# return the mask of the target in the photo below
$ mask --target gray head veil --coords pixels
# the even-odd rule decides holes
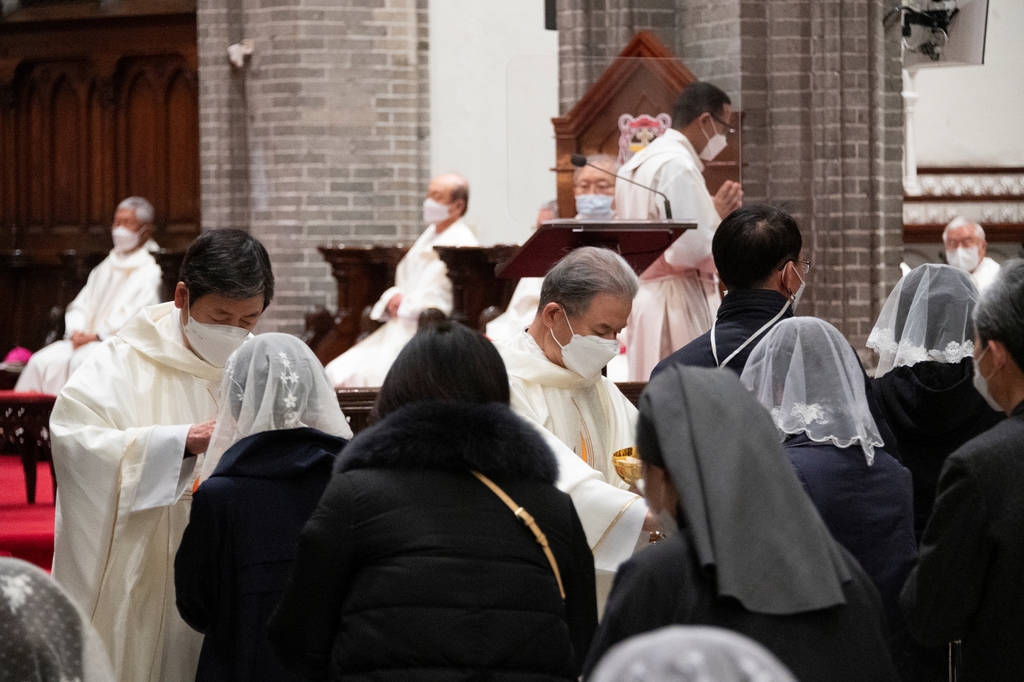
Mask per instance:
[[[98,635],[89,621],[63,592],[50,576],[35,566],[19,559],[0,557],[0,679],[21,682],[110,682],[114,679],[106,652]]]
[[[624,640],[608,651],[590,677],[588,682],[797,682],[792,673],[770,652],[760,644],[741,634],[716,627],[690,627],[677,625],[662,628]]]
[[[685,517],[686,531],[702,567],[715,569],[719,594],[734,597],[750,612],[785,615],[821,609],[846,603],[841,584],[850,578],[843,556],[799,482],[779,442],[778,433],[770,415],[741,384],[733,372],[676,366],[664,371],[648,384],[641,398],[637,441],[643,458],[645,448],[657,448],[676,485]]]

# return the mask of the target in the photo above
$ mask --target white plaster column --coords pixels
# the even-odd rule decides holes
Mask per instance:
[[[905,136],[904,149],[904,190],[907,195],[918,196],[922,194],[922,188],[918,178],[915,133],[915,110],[918,97],[915,84],[916,69],[903,69],[903,89],[902,94],[904,101]]]

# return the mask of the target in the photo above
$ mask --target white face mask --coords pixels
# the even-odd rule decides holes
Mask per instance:
[[[139,234],[123,226],[118,226],[112,229],[112,238],[115,252],[122,254],[127,253],[135,249],[139,244]]]
[[[430,198],[426,198],[423,203],[423,219],[426,224],[434,224],[449,219],[450,207],[440,203]]]
[[[710,162],[720,154],[727,146],[727,139],[724,134],[718,133],[712,121],[712,128],[715,134],[709,137],[701,126],[701,129],[707,140],[707,144],[698,155],[700,159]]]
[[[982,375],[979,364],[980,360],[988,350],[987,346],[977,358],[973,360],[973,367],[974,371],[973,384],[976,389],[990,407],[997,412],[1003,412],[1002,408],[994,399],[991,395],[988,390],[987,378]]]
[[[948,264],[969,273],[974,271],[977,267],[980,261],[978,246],[973,246],[969,248],[960,247],[954,250],[946,250],[946,259]]]
[[[575,201],[577,212],[582,218],[589,219],[603,219],[612,217],[612,204],[614,197],[609,195],[599,194],[584,194],[575,197]]]
[[[801,283],[796,292],[791,297],[793,314],[795,314],[799,303],[806,286],[806,282],[802,278],[797,270],[797,266],[794,264],[794,271]]]
[[[188,321],[182,327],[182,331],[192,349],[199,357],[215,367],[223,368],[232,354],[243,344],[251,333],[246,329],[229,325],[198,323],[190,314],[187,302],[186,311]]]
[[[569,342],[563,346],[554,335],[553,330],[549,330],[552,337],[562,350],[562,360],[566,368],[571,370],[588,380],[595,379],[601,371],[619,352],[619,345],[616,339],[606,339],[590,335],[584,337],[574,333],[563,308],[562,312],[573,335]]]

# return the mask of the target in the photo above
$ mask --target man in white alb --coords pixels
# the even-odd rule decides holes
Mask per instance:
[[[144,308],[113,337],[103,342],[69,380],[57,398],[50,421],[54,469],[58,481],[53,576],[86,613],[101,636],[120,682],[184,682],[194,680],[203,636],[188,628],[176,609],[173,561],[190,513],[191,491],[198,475],[197,458],[207,449],[217,413],[223,367],[229,357],[248,337],[273,295],[274,280],[266,250],[257,240],[241,230],[217,229],[201,234],[186,251],[173,301]]]
[[[121,202],[116,209],[112,228],[113,250],[90,274],[84,287],[69,305],[65,314],[65,338],[43,348],[33,355],[19,377],[15,390],[57,394],[75,369],[80,366],[101,341],[112,336],[143,307],[158,303],[162,270],[151,254],[159,248],[151,238],[153,227],[153,207],[142,197],[130,197]]]
[[[985,291],[995,280],[1000,270],[1000,265],[994,260],[986,255],[987,249],[987,242],[984,230],[980,225],[963,217],[957,217],[946,226],[943,233],[943,240],[947,263],[968,273],[979,293]]]
[[[742,191],[738,183],[726,181],[713,198],[709,193],[702,174],[705,161],[711,161],[725,148],[731,110],[730,100],[724,92],[710,83],[696,82],[684,88],[673,110],[673,127],[634,155],[619,171],[619,176],[658,190],[669,197],[674,218],[696,220],[698,227],[683,234],[641,275],[641,285],[625,335],[630,381],[647,381],[653,368],[660,360],[710,329],[720,301],[716,272],[711,252],[711,242],[720,220],[742,205]],[[665,217],[663,199],[650,191],[622,181],[616,188],[616,216],[626,219],[661,219]]]
[[[544,277],[538,313],[528,328],[507,342],[496,345],[503,358],[511,382],[511,408],[543,429],[558,457],[562,472],[558,486],[571,494],[593,550],[596,567],[611,571],[632,553],[647,513],[646,506],[616,473],[612,461],[613,452],[634,445],[637,410],[609,379],[601,376],[601,370],[618,351],[616,336],[626,322],[638,284],[636,275],[622,258],[610,250],[583,246],[569,253]],[[576,492],[564,479],[570,475],[596,479],[595,470],[609,483]]]
[[[326,365],[328,376],[336,387],[367,387],[380,386],[396,357],[416,332],[420,313],[429,308],[436,308],[447,316],[453,311],[453,293],[446,266],[433,247],[438,246],[477,246],[478,242],[472,230],[462,219],[468,207],[469,189],[466,179],[454,173],[445,173],[431,180],[423,207],[423,220],[430,225],[416,241],[397,266],[394,286],[384,292],[371,311],[371,319],[385,321],[380,328]]]

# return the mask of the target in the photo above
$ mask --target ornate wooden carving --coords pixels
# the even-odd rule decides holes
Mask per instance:
[[[401,246],[337,247],[320,246],[319,250],[330,265],[337,284],[337,308],[333,318],[333,326],[323,336],[309,335],[308,342],[322,363],[326,364],[352,346],[360,336],[362,314],[365,308],[373,305],[384,292],[394,282],[396,266],[409,248]]]
[[[574,107],[562,117],[552,118],[556,140],[556,165],[559,217],[570,218],[576,214],[571,181],[574,169],[569,158],[575,153],[619,155],[619,136],[618,119],[624,112],[633,115],[671,113],[676,99],[685,86],[698,79],[649,31],[640,31]],[[734,111],[731,123],[736,132],[727,136],[728,146],[714,161],[705,164],[705,178],[709,191],[714,193],[726,179],[740,180],[741,112]]]
[[[498,245],[490,247],[434,247],[446,265],[453,288],[453,308],[451,319],[484,332],[481,314],[488,308],[494,306],[504,310],[511,299],[517,280],[499,279],[494,275],[496,267],[510,260],[521,247],[513,245]]]

